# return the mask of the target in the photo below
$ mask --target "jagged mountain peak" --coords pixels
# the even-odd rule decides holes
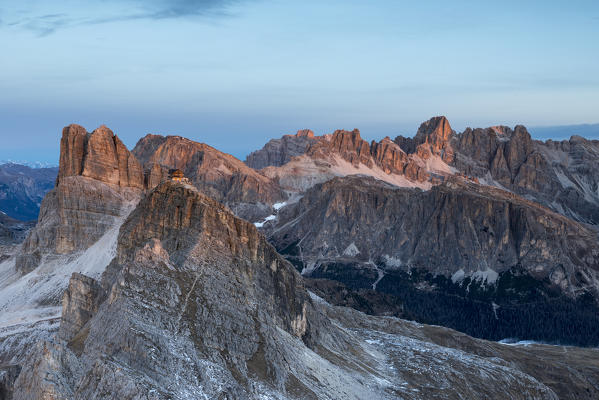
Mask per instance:
[[[152,188],[165,179],[168,174],[168,169],[180,169],[191,182],[202,191],[216,199],[232,207],[238,215],[242,215],[247,218],[253,218],[256,211],[245,206],[249,204],[262,203],[266,209],[275,203],[285,200],[287,196],[280,188],[276,182],[265,176],[231,155],[220,151],[206,144],[197,142],[180,136],[169,136],[147,135],[138,142],[132,152],[136,156],[144,163],[147,187]],[[270,211],[266,210],[257,210],[263,214]]]
[[[429,143],[444,141],[448,141],[453,131],[448,120],[445,116],[436,116],[421,124],[414,138],[417,143],[420,144],[426,142],[431,142]]]
[[[106,126],[102,125],[89,134],[81,125],[71,124],[63,129],[60,156],[58,182],[69,176],[85,176],[105,183],[118,185],[124,187],[144,188],[142,169],[140,163],[131,153],[117,136]]]
[[[314,133],[312,130],[308,129],[301,129],[300,131],[299,129],[295,135],[297,137],[314,138]]]

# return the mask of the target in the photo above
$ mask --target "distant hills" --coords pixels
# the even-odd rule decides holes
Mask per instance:
[[[32,168],[28,166],[12,163],[0,164],[0,211],[15,219],[23,221],[28,221],[37,219],[41,202],[47,192],[53,188],[55,183],[58,171],[58,167],[41,168]]]

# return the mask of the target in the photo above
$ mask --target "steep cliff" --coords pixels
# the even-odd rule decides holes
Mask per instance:
[[[249,167],[239,160],[232,156],[221,152],[205,144],[199,143],[177,136],[167,136],[147,135],[138,142],[132,152],[145,165],[146,177],[161,176],[160,167],[167,170],[173,168],[181,169],[185,174],[199,190],[231,207],[238,215],[252,220],[269,214],[271,205],[287,198],[286,194],[281,190],[277,183]],[[145,178],[149,188],[158,183],[158,179]]]
[[[599,141],[593,141],[578,137],[573,137],[569,140],[558,142],[550,141],[544,142],[533,140],[524,126],[516,126],[513,130],[503,125],[484,129],[467,129],[460,134],[454,134],[449,140],[448,144],[456,154],[451,165],[465,175],[475,177],[483,184],[490,185],[509,190],[531,199],[575,220],[598,225],[599,218]]]
[[[71,125],[64,128],[61,141],[60,162],[56,187],[46,195],[42,203],[37,224],[24,242],[21,254],[16,259],[16,269],[25,274],[36,268],[46,255],[67,254],[86,249],[104,235],[106,231],[115,225],[116,221],[133,207],[140,197],[144,181],[140,164],[116,136],[106,127],[102,126],[91,133],[87,133],[84,128],[78,125]]]
[[[365,175],[402,187],[418,187],[427,189],[444,181],[449,177],[508,190],[544,205],[559,213],[581,222],[599,225],[599,148],[599,141],[592,141],[576,136],[561,142],[533,140],[525,127],[519,125],[513,129],[503,126],[485,128],[467,129],[460,133],[454,131],[445,117],[439,116],[422,123],[413,139],[398,135],[392,142],[389,138],[368,143],[362,139],[358,130],[349,131],[339,130],[327,135],[310,137],[310,143],[297,146],[290,154],[281,143],[296,142],[300,139],[289,135],[252,154],[267,165],[263,172],[289,190],[302,191],[338,176]],[[268,158],[281,161],[267,162]]]
[[[599,245],[596,232],[547,208],[502,190],[453,179],[430,190],[400,189],[370,178],[335,178],[309,190],[299,202],[282,209],[275,220],[265,227],[273,244],[307,276],[338,280],[355,289],[370,288],[396,295],[407,285],[425,294],[432,291],[478,301],[487,301],[490,311],[492,302],[516,308],[534,301],[551,309],[556,296],[574,305],[577,301],[585,303],[571,318],[582,321],[589,311],[597,309],[597,300],[585,301],[599,298]],[[483,334],[451,321],[448,325],[479,336],[501,339],[498,335],[510,338],[509,323],[506,319],[499,328],[491,323]],[[569,341],[564,332],[547,332],[539,339]],[[565,313],[559,323],[565,330],[572,321]],[[590,328],[585,321],[585,333],[571,342],[579,343]],[[420,310],[413,310],[412,316],[424,320]],[[415,300],[412,308],[420,308],[423,304]],[[535,335],[543,334],[542,329],[535,326]],[[599,337],[593,336],[589,343],[599,342]],[[441,323],[433,319],[425,322]],[[462,307],[471,307],[468,301]]]
[[[259,170],[268,166],[281,166],[290,161],[294,157],[304,154],[312,143],[316,141],[313,131],[305,129],[299,131],[294,135],[285,135],[279,139],[272,139],[261,149],[253,152],[248,155],[245,162],[249,167]]]
[[[481,343],[452,331],[418,325],[394,319],[378,319],[347,309],[334,308],[306,292],[296,271],[273,249],[251,223],[238,219],[226,208],[189,187],[167,181],[149,194],[129,217],[120,231],[117,254],[99,283],[74,275],[64,300],[60,339],[40,343],[28,356],[14,386],[15,399],[52,399],[224,398],[245,399],[278,398],[317,399],[471,398],[475,397],[553,399],[565,392],[562,381],[586,396],[597,392],[586,380],[593,375],[593,366],[576,352],[561,355],[571,367],[557,366],[555,372],[563,375],[557,384],[550,374],[532,367],[533,360],[546,360],[554,355],[548,347],[524,351],[504,345]]]

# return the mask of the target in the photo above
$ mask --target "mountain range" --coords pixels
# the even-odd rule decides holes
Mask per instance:
[[[55,182],[58,171],[58,167],[36,168],[32,168],[28,166],[12,163],[0,164],[0,211],[13,218],[23,221],[31,221],[37,219],[41,202],[47,192],[54,187]]]
[[[0,220],[4,238],[0,263],[0,392],[8,399],[326,398],[469,398],[594,399],[599,392],[599,335],[599,142],[575,136],[563,141],[535,141],[524,126],[479,128],[455,133],[446,117],[434,117],[421,125],[415,136],[365,142],[357,129],[318,136],[308,129],[273,140],[241,161],[207,145],[177,136],[146,135],[131,151],[104,125],[91,132],[75,124],[63,129],[54,187],[43,198],[36,226],[31,229],[8,217]],[[170,180],[172,169],[182,170],[189,183]],[[518,344],[521,339],[561,345]]]

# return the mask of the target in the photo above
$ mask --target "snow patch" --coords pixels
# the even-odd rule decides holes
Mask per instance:
[[[489,268],[488,268],[483,271],[479,270],[475,271],[472,275],[472,280],[476,280],[481,282],[482,284],[486,284],[491,285],[495,283],[497,281],[499,274],[495,271]]]
[[[287,202],[279,202],[274,204],[273,207],[274,210],[277,211],[286,206],[287,204]]]
[[[465,271],[462,269],[460,269],[454,273],[451,277],[451,281],[455,284],[464,280],[465,276]]]
[[[492,306],[494,315],[496,320],[498,320],[497,311],[500,307],[499,305],[493,302],[492,301]]]
[[[382,269],[376,268],[377,270],[378,275],[376,280],[372,285],[372,289],[375,290],[377,285],[385,275],[385,274]]]
[[[263,221],[259,222],[255,222],[254,225],[258,228],[259,228],[263,227],[266,222],[276,219],[276,216],[274,215],[268,215]]]
[[[343,252],[343,255],[353,257],[359,254],[360,254],[360,252],[358,248],[356,247],[355,243],[352,242]]]
[[[400,258],[387,255],[383,255],[383,259],[386,267],[390,269],[395,269],[400,268],[403,264]]]

